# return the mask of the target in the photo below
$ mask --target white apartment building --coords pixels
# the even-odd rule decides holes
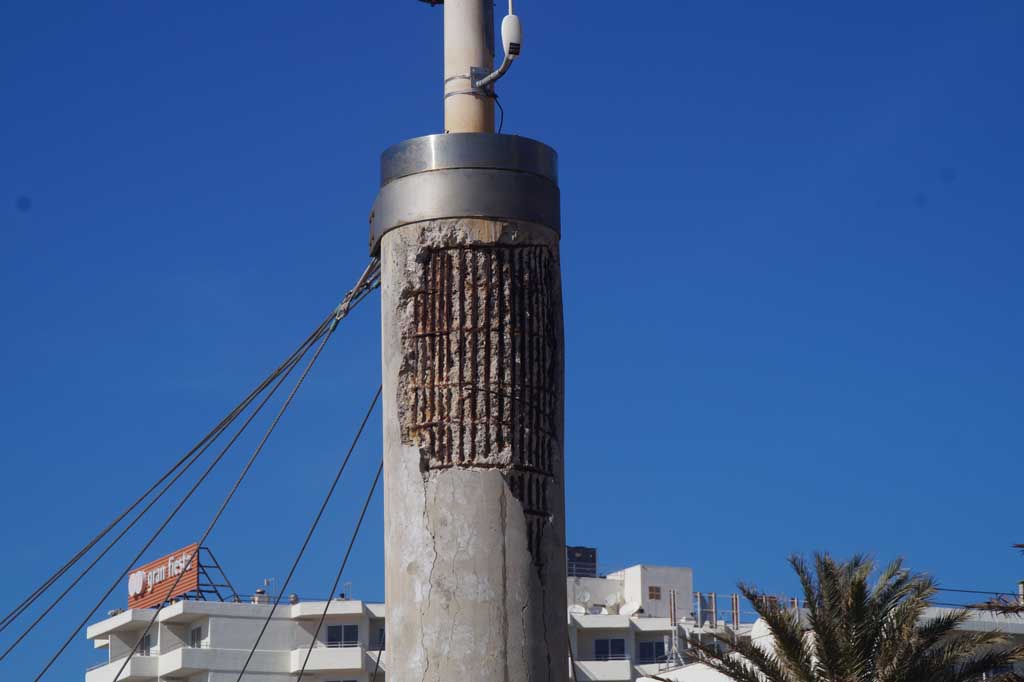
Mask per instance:
[[[601,577],[570,577],[567,581],[570,635],[578,680],[626,682],[663,669],[671,643],[670,595],[675,592],[681,640],[689,633],[732,633],[731,628],[723,624],[699,626],[692,614],[692,569],[638,565]],[[325,605],[329,611],[307,663],[304,679],[313,682],[370,682],[377,667],[376,681],[386,681],[385,605],[352,599],[336,599],[329,601],[281,601],[247,670],[261,682],[295,682]],[[122,673],[121,682],[234,682],[271,608],[265,596],[242,602],[183,600],[163,607],[151,633]],[[90,626],[86,635],[107,658],[87,671],[86,682],[111,682],[153,616],[153,609],[129,609]],[[750,625],[740,627],[740,633],[749,632]]]
[[[740,623],[735,612],[715,613],[700,609],[709,600],[693,594],[693,574],[690,568],[637,565],[602,577],[584,576],[567,578],[569,632],[577,682],[630,682],[654,674],[681,682],[727,682],[725,678],[704,665],[692,662],[685,652],[686,638],[696,635],[711,641],[716,637],[762,639],[767,636],[763,622]],[[281,601],[248,668],[247,677],[262,682],[293,682],[302,666],[325,605],[328,613],[311,653],[303,679],[312,682],[369,682],[386,680],[385,604],[335,598],[330,601]],[[123,682],[235,682],[270,608],[265,595],[242,602],[183,600],[166,606],[159,615],[156,626],[119,678]],[[129,609],[88,627],[87,636],[107,658],[87,671],[85,682],[111,682],[153,615],[153,609]],[[1024,643],[1024,620],[977,611],[966,629],[999,629]],[[682,659],[671,658],[674,630]],[[675,629],[669,603],[674,594],[676,605]]]
[[[262,682],[293,682],[303,665],[313,633],[327,604],[327,617],[306,665],[304,679],[314,682],[368,682],[379,652],[382,658],[377,680],[384,680],[385,661],[381,649],[384,633],[384,605],[344,599],[323,602],[280,603],[246,671]],[[235,682],[272,605],[264,603],[241,603],[185,600],[166,606],[159,615],[155,626],[118,680],[122,682]],[[107,660],[86,671],[85,682],[111,682],[152,618],[154,609],[130,609],[88,627],[87,636],[95,646],[106,650]]]
[[[690,568],[638,565],[600,577],[570,577],[567,581],[567,595],[569,603],[569,630],[578,681],[627,682],[652,674],[660,675],[687,661],[685,641],[692,635],[711,640],[716,637],[749,637],[752,625],[725,621],[717,613],[701,612],[696,605],[706,601],[693,593],[693,572]],[[683,661],[671,661],[673,631]],[[675,620],[670,610],[671,598],[674,593],[676,606]]]

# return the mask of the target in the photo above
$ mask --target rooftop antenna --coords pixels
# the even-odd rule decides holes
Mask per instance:
[[[666,662],[667,667],[681,666],[683,663],[680,650],[679,631],[680,628],[677,616],[677,593],[675,589],[669,590],[669,610],[671,634],[670,649],[667,655]]]

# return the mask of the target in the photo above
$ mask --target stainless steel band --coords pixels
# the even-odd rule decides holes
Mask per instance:
[[[550,147],[530,139],[516,136],[479,133],[465,133],[426,136],[405,141],[386,150],[382,156],[381,189],[376,199],[370,219],[370,253],[378,255],[380,239],[389,231],[405,225],[436,219],[470,217],[538,223],[560,232],[560,201],[557,180],[557,155]]]

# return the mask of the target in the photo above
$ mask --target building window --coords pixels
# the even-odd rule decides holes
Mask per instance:
[[[661,600],[661,586],[648,586],[648,600]]]
[[[330,625],[327,629],[327,647],[355,647],[359,645],[358,625]]]
[[[374,644],[374,650],[385,650],[385,627],[382,626],[378,628],[377,634],[377,638]]]
[[[666,653],[664,641],[642,641],[638,643],[638,664],[662,663],[666,661]]]
[[[139,641],[137,653],[141,656],[152,656],[152,635],[147,634]]]
[[[198,626],[191,629],[189,633],[189,648],[202,648],[202,626]]]
[[[625,639],[621,638],[610,638],[606,639],[594,639],[594,657],[596,661],[623,660],[626,658],[625,647]]]

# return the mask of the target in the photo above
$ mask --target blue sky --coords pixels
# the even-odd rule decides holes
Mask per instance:
[[[698,590],[727,592],[742,578],[779,593],[794,590],[784,556],[818,549],[900,556],[954,588],[1009,589],[1024,575],[1020,497],[1024,257],[1024,89],[1024,9],[1019,2],[646,2],[640,11],[624,2],[520,2],[524,55],[500,86],[508,131],[556,146],[561,157],[567,382],[566,408],[567,518],[569,542],[596,545],[607,569],[640,562],[693,566]],[[382,2],[62,3],[5,2],[0,7],[0,295],[3,380],[2,608],[5,612],[179,456],[332,308],[366,263],[367,215],[376,190],[378,155],[388,144],[441,129],[441,10],[408,0]],[[346,322],[209,543],[241,591],[250,592],[266,577],[281,577],[379,380],[379,310],[375,299]],[[325,594],[380,452],[378,417],[292,588],[301,595]],[[139,547],[144,533],[134,533],[0,669],[4,679],[28,679]],[[232,455],[153,549],[152,557],[184,545],[200,532],[248,451]],[[382,516],[377,498],[347,578],[356,597],[382,597]],[[98,656],[80,636],[48,679],[76,679]],[[101,613],[124,602],[121,585]]]

